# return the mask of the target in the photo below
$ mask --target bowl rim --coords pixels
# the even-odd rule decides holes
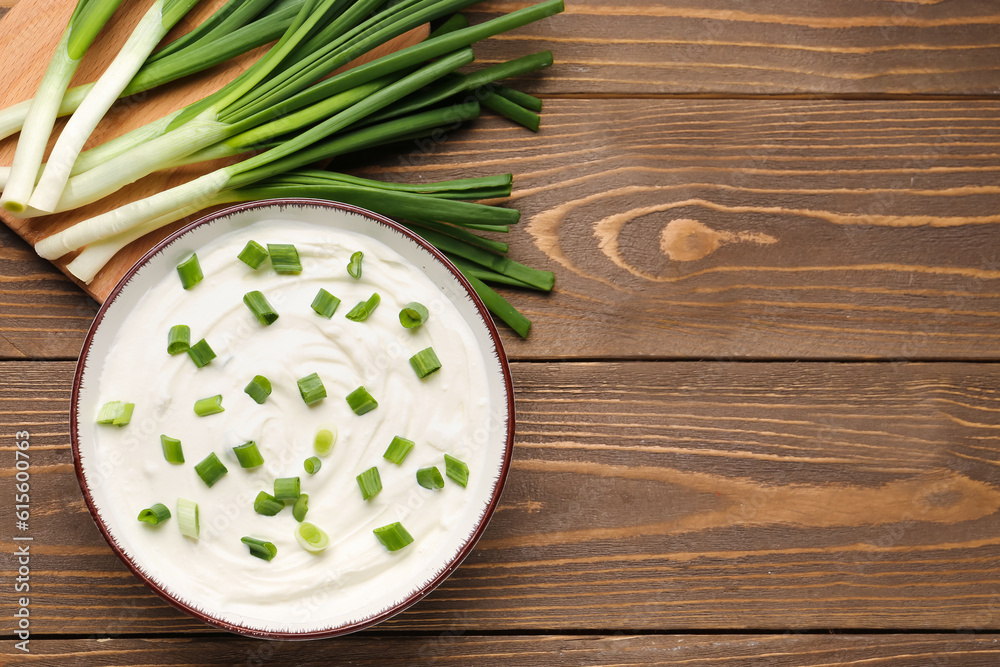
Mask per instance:
[[[114,287],[100,307],[82,345],[74,375],[70,404],[70,436],[75,474],[91,516],[105,540],[121,561],[150,589],[167,603],[209,625],[240,635],[264,639],[287,640],[321,639],[344,635],[370,627],[388,619],[423,599],[453,573],[471,552],[485,531],[499,502],[511,465],[516,420],[513,384],[508,360],[497,328],[487,308],[466,278],[442,252],[407,228],[383,215],[351,204],[311,198],[282,198],[241,203],[208,214],[175,231],[160,241],[135,262]],[[108,310],[136,273],[151,259],[165,250],[181,237],[195,229],[229,216],[254,208],[320,206],[363,216],[394,230],[427,251],[447,268],[463,287],[473,302],[493,341],[504,380],[507,402],[507,429],[503,462],[488,503],[475,529],[457,553],[436,576],[401,601],[371,616],[337,627],[301,632],[263,630],[221,620],[187,604],[151,580],[122,550],[97,512],[84,475],[79,449],[79,427],[77,414],[85,362],[88,358],[94,337]]]

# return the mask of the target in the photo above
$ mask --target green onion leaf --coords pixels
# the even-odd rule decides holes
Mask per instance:
[[[303,522],[296,528],[295,535],[297,541],[305,550],[315,553],[321,552],[327,548],[329,544],[329,537],[324,531],[313,524],[308,522]]]
[[[112,401],[104,404],[100,410],[96,422],[100,424],[119,426],[123,426],[128,424],[133,413],[134,408],[134,404],[120,401]]]
[[[156,503],[149,508],[141,510],[137,517],[139,521],[155,525],[159,524],[170,518],[171,514],[168,508],[164,505],[160,503]]]
[[[244,294],[243,301],[247,306],[261,325],[268,326],[278,319],[279,316],[260,291],[252,291]]]
[[[468,482],[469,472],[467,464],[445,453],[446,476],[465,488]]]
[[[505,97],[503,97],[493,92],[489,92],[480,98],[482,104],[501,115],[537,133],[540,126],[540,119],[539,115],[525,108]]]
[[[508,87],[500,85],[495,85],[493,91],[497,94],[525,108],[535,112],[541,112],[543,105],[542,100],[536,97]]]
[[[241,542],[248,546],[250,554],[265,561],[269,561],[273,559],[277,552],[277,548],[273,543],[253,537],[245,536],[241,538]]]
[[[216,454],[213,452],[195,466],[195,470],[201,479],[205,482],[208,487],[211,487],[221,479],[228,471],[224,464],[219,459]]]
[[[181,464],[185,462],[182,449],[181,440],[165,435],[161,435],[160,437],[163,454],[166,461],[170,463]]]
[[[416,373],[418,377],[422,379],[431,374],[437,371],[441,368],[441,363],[433,349],[434,348],[428,347],[414,355],[410,359],[410,364]]]
[[[179,529],[182,535],[195,539],[198,539],[200,533],[199,516],[199,508],[196,502],[183,498],[177,498],[176,511]]]
[[[319,471],[322,465],[321,461],[317,456],[313,456],[308,458],[304,462],[304,468],[307,473],[311,475]]]
[[[308,511],[308,494],[300,494],[293,505],[292,514],[296,521],[301,522],[303,521]]]
[[[382,457],[396,464],[401,464],[406,457],[416,444],[412,441],[399,436],[395,436]]]
[[[238,258],[253,269],[258,269],[263,263],[268,256],[267,250],[257,242],[250,240],[239,254]]]
[[[254,511],[262,515],[269,516],[273,516],[279,513],[284,507],[284,502],[278,500],[273,496],[264,491],[259,492],[254,501]]]
[[[217,356],[205,339],[203,338],[194,345],[186,349],[189,356],[198,368],[202,368],[211,362]]]
[[[200,282],[204,277],[201,267],[196,254],[192,254],[188,259],[179,264],[176,268],[181,281],[182,287],[186,290],[190,289]]]
[[[190,327],[186,325],[174,325],[168,333],[168,339],[167,350],[169,355],[175,355],[187,351],[190,346]]]
[[[441,489],[444,485],[443,477],[437,467],[431,467],[419,469],[416,474],[417,481],[420,486],[429,489]]]
[[[318,402],[327,396],[326,390],[322,382],[317,373],[313,373],[298,380],[297,384],[303,400],[308,405]]]
[[[289,478],[276,478],[274,484],[274,497],[278,500],[296,500],[300,494],[300,477],[291,477]]]
[[[348,265],[347,266],[347,270],[350,276],[356,279],[360,279],[362,274],[362,264],[363,254],[360,250],[352,254]]]
[[[358,322],[365,321],[377,307],[380,302],[380,295],[375,293],[366,301],[360,302],[345,316],[350,320]]]
[[[336,427],[330,427],[317,430],[314,440],[314,451],[320,456],[328,456],[336,441],[337,435]]]
[[[373,410],[378,407],[378,403],[371,395],[364,386],[360,386],[345,397],[347,401],[353,411],[358,415],[362,415]]]
[[[380,476],[377,467],[373,467],[358,475],[356,478],[360,488],[364,500],[366,501],[378,493],[382,488]]]
[[[297,274],[301,272],[302,268],[297,250],[294,245],[288,244],[268,244],[268,250],[274,271],[279,274]]]
[[[263,404],[272,391],[272,386],[269,380],[265,377],[261,375],[256,375],[244,389],[245,393],[249,395],[256,403]]]
[[[223,412],[226,410],[222,407],[222,394],[213,396],[197,400],[194,406],[194,412],[199,416],[206,416]]]
[[[255,441],[249,441],[241,445],[232,447],[242,468],[246,469],[256,467],[263,464],[264,460]]]
[[[398,521],[391,524],[374,529],[373,532],[378,539],[387,550],[391,552],[396,551],[412,543],[414,539],[406,529]]]
[[[311,305],[312,309],[320,315],[328,319],[331,318],[341,303],[340,299],[334,296],[324,289],[320,288]]]
[[[410,329],[419,327],[429,318],[429,313],[426,307],[417,302],[410,302],[405,305],[399,314],[399,319],[402,326]]]

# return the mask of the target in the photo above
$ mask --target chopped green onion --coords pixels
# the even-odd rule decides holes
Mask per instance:
[[[358,483],[364,500],[366,501],[381,491],[382,487],[380,476],[377,467],[373,467],[358,475],[356,478]]]
[[[265,377],[261,375],[256,375],[245,388],[244,390],[257,404],[263,404],[272,391],[272,386],[269,380]]]
[[[380,295],[375,293],[366,301],[360,302],[345,316],[350,320],[358,322],[365,321],[377,307],[380,302]]]
[[[222,407],[222,394],[213,396],[197,400],[194,406],[194,412],[199,416],[206,416],[223,412],[226,410]]]
[[[296,500],[300,494],[300,477],[291,477],[289,478],[276,478],[274,484],[274,497],[278,500]]]
[[[267,250],[257,242],[250,240],[239,254],[238,258],[253,269],[258,269],[263,263],[268,256]]]
[[[243,301],[247,306],[261,325],[268,326],[278,319],[279,316],[260,291],[252,291],[244,294]]]
[[[300,494],[293,505],[292,513],[296,521],[301,522],[303,521],[308,511],[308,494]]]
[[[318,402],[327,396],[326,390],[322,382],[317,373],[313,373],[298,380],[297,384],[303,400],[308,405]]]
[[[259,492],[254,501],[254,511],[262,515],[269,516],[273,516],[279,513],[284,507],[284,502],[278,500],[273,496],[264,491]]]
[[[288,244],[268,244],[268,250],[274,271],[279,274],[297,274],[301,272],[302,268],[297,250],[294,245]]]
[[[329,537],[324,531],[313,524],[308,522],[303,522],[296,528],[295,535],[297,541],[305,550],[315,553],[321,552],[327,548],[329,544]]]
[[[401,464],[406,457],[416,444],[412,441],[399,436],[395,436],[382,457],[396,464]]]
[[[171,514],[168,508],[164,505],[160,503],[156,503],[149,508],[141,510],[137,517],[139,521],[155,525],[159,524],[170,518]]]
[[[198,368],[202,368],[211,362],[217,356],[205,339],[203,338],[194,345],[186,349],[189,356]]]
[[[307,458],[304,462],[304,470],[310,475],[314,474],[320,470],[322,463],[320,459],[315,456]]]
[[[242,468],[253,468],[263,464],[264,460],[255,441],[249,441],[241,445],[232,447]]]
[[[314,450],[318,455],[326,457],[332,449],[337,439],[337,430],[335,426],[331,426],[328,428],[322,428],[317,431],[314,440]]]
[[[167,350],[169,355],[175,355],[187,351],[190,347],[190,327],[186,325],[174,325],[168,333],[168,339]]]
[[[362,274],[362,264],[363,254],[360,250],[352,254],[348,265],[347,266],[347,270],[350,276],[356,279],[360,279]]]
[[[176,267],[183,288],[186,290],[190,289],[200,282],[204,277],[196,252],[190,257]]]
[[[412,543],[414,539],[406,529],[398,521],[391,524],[374,529],[373,532],[378,539],[389,552],[396,551]]]
[[[221,479],[228,471],[224,464],[220,461],[216,454],[213,452],[195,466],[195,470],[201,479],[205,482],[208,487],[211,487]]]
[[[312,309],[320,315],[328,319],[332,317],[341,303],[340,299],[334,296],[324,289],[320,288],[311,305]]]
[[[446,476],[462,486],[466,487],[468,482],[469,472],[467,464],[445,453]]]
[[[378,407],[378,403],[371,395],[364,386],[360,386],[345,397],[347,401],[353,411],[358,415],[362,415],[373,410]]]
[[[183,498],[178,498],[176,505],[178,524],[179,529],[182,535],[195,539],[198,539],[200,531],[199,518],[199,508],[196,502]]]
[[[185,462],[182,449],[181,440],[165,435],[161,435],[160,438],[164,457],[167,462],[176,464],[180,464]]]
[[[399,314],[399,319],[402,326],[410,329],[420,327],[429,317],[428,308],[417,302],[410,302],[405,305]]]
[[[96,420],[98,424],[102,424],[118,426],[123,426],[129,424],[134,408],[134,404],[120,401],[111,401],[103,405]]]
[[[416,373],[418,377],[422,379],[431,374],[437,371],[441,368],[441,363],[433,349],[434,348],[428,347],[414,355],[410,359],[410,364]]]
[[[273,559],[277,552],[277,548],[273,543],[247,536],[241,537],[241,542],[248,546],[250,554],[265,561],[269,561]]]
[[[436,466],[419,469],[416,474],[417,481],[420,486],[429,489],[438,489],[443,488],[444,484],[443,478]]]

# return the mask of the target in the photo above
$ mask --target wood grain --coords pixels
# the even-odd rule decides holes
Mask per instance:
[[[513,466],[499,509],[476,550],[447,582],[415,607],[379,627],[383,630],[476,633],[503,631],[676,631],[686,629],[805,629],[809,628],[995,630],[1000,626],[1000,445],[1000,366],[992,364],[681,363],[633,362],[624,364],[518,363],[513,367],[519,418]],[[12,433],[28,429],[32,445],[32,629],[38,634],[120,634],[208,631],[156,598],[112,555],[89,518],[73,472],[67,432],[67,404],[74,364],[66,362],[0,363],[0,477],[13,476]],[[14,526],[10,503],[0,506],[0,524]],[[11,608],[13,591],[0,590],[0,606]],[[9,614],[0,621],[2,632],[11,633],[13,620]]]
[[[865,636],[851,635],[693,635],[527,636],[487,637],[447,634],[425,637],[365,634],[318,642],[298,643],[263,642],[238,638],[150,639],[117,638],[107,639],[45,640],[31,643],[32,655],[16,654],[11,642],[5,642],[0,651],[26,665],[92,665],[123,666],[243,664],[250,666],[269,664],[302,666],[340,664],[383,666],[447,664],[534,667],[572,665],[580,667],[650,665],[684,665],[688,667],[770,666],[841,667],[862,663],[891,664],[896,667],[955,666],[993,666],[998,661],[1000,634],[959,634],[943,635],[905,634]]]

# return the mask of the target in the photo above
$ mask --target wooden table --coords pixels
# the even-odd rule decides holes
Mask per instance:
[[[318,643],[267,643],[222,634],[177,612],[146,589],[110,552],[87,513],[72,467],[67,416],[73,365],[97,305],[13,235],[0,229],[0,467],[5,480],[0,525],[13,537],[14,432],[31,432],[31,654],[15,650],[14,545],[6,538],[1,598],[4,664],[162,664],[749,665],[851,664],[994,665],[1000,663],[1000,386],[1000,4],[987,0],[758,0],[569,0],[566,14],[491,41],[477,52],[485,64],[550,47],[559,64],[522,87],[547,99],[538,136],[490,116],[429,150],[352,165],[356,173],[404,181],[418,172],[433,179],[513,171],[523,222],[510,236],[515,258],[557,272],[557,290],[549,296],[507,292],[535,322],[529,341],[504,331],[517,391],[518,433],[513,465],[503,500],[484,538],[463,566],[426,600],[368,632]],[[488,1],[469,13],[473,20],[523,4]]]

